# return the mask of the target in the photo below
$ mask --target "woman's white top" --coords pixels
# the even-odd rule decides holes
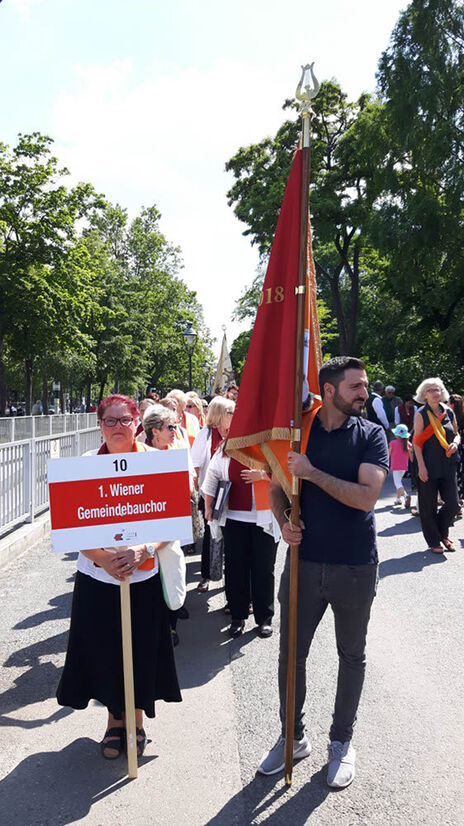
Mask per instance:
[[[102,568],[97,566],[89,559],[80,552],[77,561],[77,570],[95,579],[105,583],[119,586],[120,582],[112,577]],[[131,574],[130,581],[131,584],[144,581],[151,578],[159,572],[159,561],[155,553],[154,566],[152,569],[144,570],[136,570]],[[82,454],[85,456],[90,456],[98,454],[100,447]],[[146,451],[155,450],[147,445],[146,444]],[[122,550],[124,546],[121,546],[117,549]]]
[[[212,429],[206,426],[198,432],[191,449],[191,455],[194,468],[198,468],[198,483],[200,490],[201,490],[211,458],[211,451]]]
[[[228,518],[234,520],[256,524],[260,527],[267,533],[273,535],[276,541],[280,538],[280,529],[270,509],[262,510],[257,510],[252,485],[252,509],[249,511],[242,511],[229,509],[226,504],[218,522],[218,526],[223,526]],[[210,462],[205,477],[202,487],[202,493],[214,497],[216,494],[219,482],[229,480],[229,472],[230,458],[223,453],[222,447],[219,447]]]

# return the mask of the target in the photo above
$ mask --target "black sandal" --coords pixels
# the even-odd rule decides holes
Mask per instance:
[[[104,737],[100,745],[101,751],[104,758],[109,760],[116,759],[125,751],[126,733],[124,727],[114,727],[106,730]],[[115,755],[111,755],[104,752],[108,749],[114,750],[118,753]],[[105,742],[105,741],[108,737],[113,738]]]
[[[139,757],[143,755],[144,751],[147,741],[146,734],[143,728],[136,728],[136,737],[140,737],[143,739],[137,741],[137,756]]]

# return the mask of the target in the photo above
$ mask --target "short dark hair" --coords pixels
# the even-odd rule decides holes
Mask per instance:
[[[331,359],[324,363],[319,372],[319,384],[321,397],[324,398],[324,384],[327,382],[333,385],[337,389],[340,382],[344,379],[345,371],[349,369],[366,370],[364,362],[357,358],[349,356],[339,356]]]

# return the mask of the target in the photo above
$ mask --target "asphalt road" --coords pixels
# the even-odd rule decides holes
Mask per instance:
[[[464,822],[464,793],[462,779],[464,728],[464,633],[462,592],[464,579],[464,520],[458,521],[451,533],[459,552],[436,557],[426,550],[418,519],[392,507],[393,489],[389,479],[377,508],[381,578],[370,622],[367,675],[354,740],[358,755],[356,780],[348,789],[334,793],[325,784],[327,735],[335,690],[337,661],[330,608],[316,633],[310,656],[306,718],[313,749],[310,757],[295,765],[291,790],[286,789],[282,775],[268,778],[256,775],[258,760],[279,734],[276,678],[278,621],[272,639],[257,638],[251,618],[241,639],[229,641],[220,588],[198,596],[199,556],[188,558],[190,620],[178,624],[181,643],[176,652],[184,703],[157,706],[157,718],[146,726],[151,740],[140,763],[138,779],[129,781],[123,759],[112,763],[101,758],[98,747],[105,725],[105,713],[96,703],[79,712],[58,708],[54,696],[66,645],[75,555],[53,555],[47,540],[41,541],[1,573],[0,682],[0,821],[3,826],[62,826],[79,822],[87,825],[242,826],[265,823],[269,826],[313,824],[320,826],[409,826],[416,823],[438,826],[461,826]],[[285,552],[280,547],[278,559],[279,576]]]

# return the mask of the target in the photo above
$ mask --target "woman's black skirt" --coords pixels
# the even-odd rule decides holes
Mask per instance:
[[[125,708],[123,674],[120,593],[118,586],[101,582],[77,571],[73,597],[69,638],[64,670],[57,690],[57,698],[60,705],[81,709],[86,708],[91,698],[105,705],[116,719],[120,719]],[[149,719],[155,716],[154,700],[161,699],[167,702],[181,702],[181,696],[176,672],[167,607],[163,597],[159,574],[130,586],[135,698],[135,707],[143,710]]]

